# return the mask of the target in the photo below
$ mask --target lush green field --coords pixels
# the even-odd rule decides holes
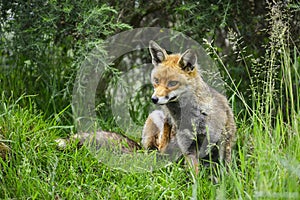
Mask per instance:
[[[84,147],[78,149],[75,144],[70,144],[65,150],[58,149],[54,140],[67,134],[72,127],[58,125],[59,116],[48,119],[38,110],[32,100],[34,96],[22,96],[17,100],[13,100],[2,95],[0,111],[0,132],[3,137],[1,141],[1,150],[5,149],[4,144],[10,147],[5,159],[0,159],[0,182],[0,199],[128,199],[188,199],[195,196],[199,199],[300,199],[300,126],[299,104],[298,97],[299,87],[293,88],[292,84],[299,79],[299,63],[291,61],[290,57],[284,57],[280,66],[286,70],[281,84],[287,85],[282,92],[289,101],[283,101],[279,104],[275,104],[274,96],[277,91],[272,91],[272,80],[266,82],[261,86],[265,89],[262,94],[258,92],[251,108],[246,105],[244,110],[235,114],[238,128],[237,135],[237,144],[234,152],[232,164],[227,172],[224,167],[220,166],[218,172],[214,175],[217,181],[212,179],[212,171],[208,168],[202,168],[194,184],[192,175],[187,168],[174,163],[163,168],[151,172],[137,173],[113,169],[98,161],[88,148]],[[236,99],[240,98],[238,90],[230,99],[234,109]],[[254,93],[256,88],[251,88]],[[27,105],[25,108],[19,105]]]
[[[0,131],[7,139],[2,142],[10,146],[10,152],[5,160],[0,159],[1,172],[0,173],[1,187],[0,199],[16,198],[27,199],[149,199],[187,199],[193,195],[193,178],[187,169],[175,163],[165,168],[151,172],[140,173],[126,172],[110,168],[99,162],[86,147],[77,149],[75,145],[70,145],[64,150],[59,150],[54,140],[58,138],[67,127],[56,126],[55,120],[45,120],[42,113],[35,110],[34,106],[27,108],[21,108],[17,102],[12,102],[3,97],[1,106]],[[237,145],[234,152],[233,162],[228,173],[221,166],[217,179],[217,183],[212,183],[210,170],[203,168],[197,178],[197,193],[198,199],[254,199],[262,197],[264,199],[300,199],[300,189],[299,185],[300,175],[299,161],[300,155],[299,114],[294,113],[289,123],[284,122],[280,113],[274,118],[274,127],[269,126],[267,116],[261,115],[258,111],[248,118],[243,120],[238,120],[238,136]],[[22,97],[28,100],[29,97]]]

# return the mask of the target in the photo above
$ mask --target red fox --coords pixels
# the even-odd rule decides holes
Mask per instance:
[[[231,152],[235,139],[236,125],[235,125],[233,113],[225,96],[219,93],[204,82],[198,71],[196,54],[193,50],[189,49],[182,54],[172,54],[168,55],[165,49],[161,48],[156,42],[150,40],[149,47],[154,67],[151,73],[151,81],[154,88],[154,92],[151,98],[154,104],[160,105],[162,110],[153,111],[148,117],[144,126],[142,137],[142,144],[145,149],[156,149],[163,153],[170,153],[174,148],[178,147],[188,162],[194,169],[197,174],[200,160],[211,159],[215,161],[224,161],[227,163],[231,162]]]

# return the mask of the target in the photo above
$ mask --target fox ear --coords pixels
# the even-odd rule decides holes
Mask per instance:
[[[166,49],[161,48],[157,43],[151,40],[149,43],[149,50],[152,57],[152,61],[153,65],[156,65],[162,62],[166,59],[167,54],[165,50]]]
[[[180,59],[179,62],[180,67],[185,71],[189,72],[193,71],[197,63],[197,58],[196,54],[193,50],[189,49],[187,50],[182,54]]]

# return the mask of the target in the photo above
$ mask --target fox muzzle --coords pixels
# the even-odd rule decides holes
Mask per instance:
[[[151,99],[154,104],[157,104],[159,100],[159,98],[155,96],[151,96],[153,97]]]

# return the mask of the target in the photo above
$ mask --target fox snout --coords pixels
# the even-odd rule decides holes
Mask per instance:
[[[154,104],[157,104],[159,100],[159,98],[155,96],[151,96],[153,97],[151,99]]]
[[[172,95],[168,95],[160,97],[159,97],[154,94],[151,98],[152,102],[155,104],[159,104],[161,105],[166,104],[170,102],[176,101],[177,97],[177,96]]]
[[[165,96],[159,97],[154,94],[155,95],[152,95],[151,99],[154,104],[165,104],[169,102],[168,97],[169,96]]]

